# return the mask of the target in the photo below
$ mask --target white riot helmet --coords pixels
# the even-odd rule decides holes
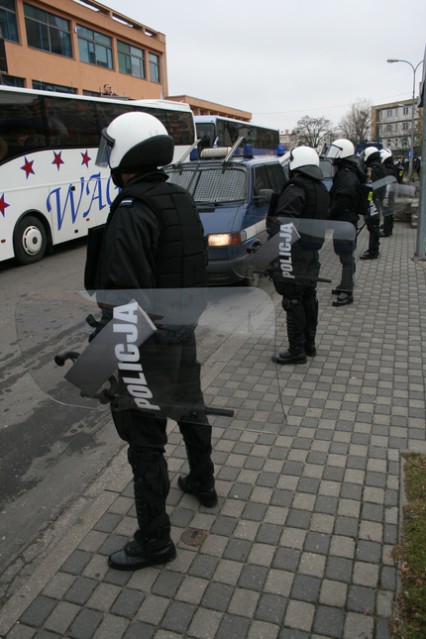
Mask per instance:
[[[336,139],[331,145],[327,152],[325,157],[335,160],[342,159],[355,155],[355,149],[353,144],[350,140],[346,139]]]
[[[365,162],[372,158],[373,155],[378,154],[376,159],[380,159],[380,152],[378,148],[374,146],[369,146],[364,150],[363,154],[363,158]]]
[[[291,173],[296,170],[308,176],[319,180],[323,179],[323,175],[319,165],[320,163],[318,154],[313,148],[306,146],[301,146],[291,150],[290,155],[289,169]]]
[[[169,136],[165,127],[158,119],[150,114],[142,112],[129,112],[116,117],[103,132],[96,159],[96,165],[104,167],[109,165],[111,172],[119,173],[124,172],[135,172],[144,167],[155,167],[167,165],[172,161],[174,148],[173,138]]]
[[[381,150],[380,153],[381,162],[383,163],[387,160],[392,157],[392,153],[389,148],[388,150],[387,148]]]

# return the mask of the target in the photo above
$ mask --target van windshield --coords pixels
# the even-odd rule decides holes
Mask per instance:
[[[169,167],[165,169],[169,176],[169,181],[179,185],[188,190],[197,204],[208,204],[221,205],[243,203],[247,198],[247,173],[244,166],[216,164],[216,165],[198,163],[194,164],[186,164],[176,167]]]

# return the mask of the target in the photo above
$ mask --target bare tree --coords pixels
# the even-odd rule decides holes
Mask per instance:
[[[343,134],[343,136],[352,141],[356,145],[360,143],[364,140],[369,139],[371,123],[371,106],[369,102],[365,100],[357,100],[351,107],[349,112],[342,119],[339,126]]]
[[[301,144],[309,146],[315,149],[319,149],[322,144],[330,135],[333,130],[331,121],[323,117],[319,118],[313,118],[306,115],[300,119],[298,121],[294,132],[297,138],[298,144]]]

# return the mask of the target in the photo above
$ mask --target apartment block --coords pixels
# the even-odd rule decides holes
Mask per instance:
[[[410,99],[401,101],[372,106],[371,111],[371,139],[380,141],[384,147],[391,149],[395,157],[407,157],[411,148],[411,142],[413,136],[414,145],[414,155],[420,154],[421,144],[421,132],[422,110],[417,107],[417,102]]]

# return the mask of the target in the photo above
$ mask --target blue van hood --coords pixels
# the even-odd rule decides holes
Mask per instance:
[[[239,217],[240,210],[245,207],[232,205],[234,206],[224,206],[216,207],[198,206],[198,208],[205,235],[238,231],[240,230],[240,225],[236,224]]]

